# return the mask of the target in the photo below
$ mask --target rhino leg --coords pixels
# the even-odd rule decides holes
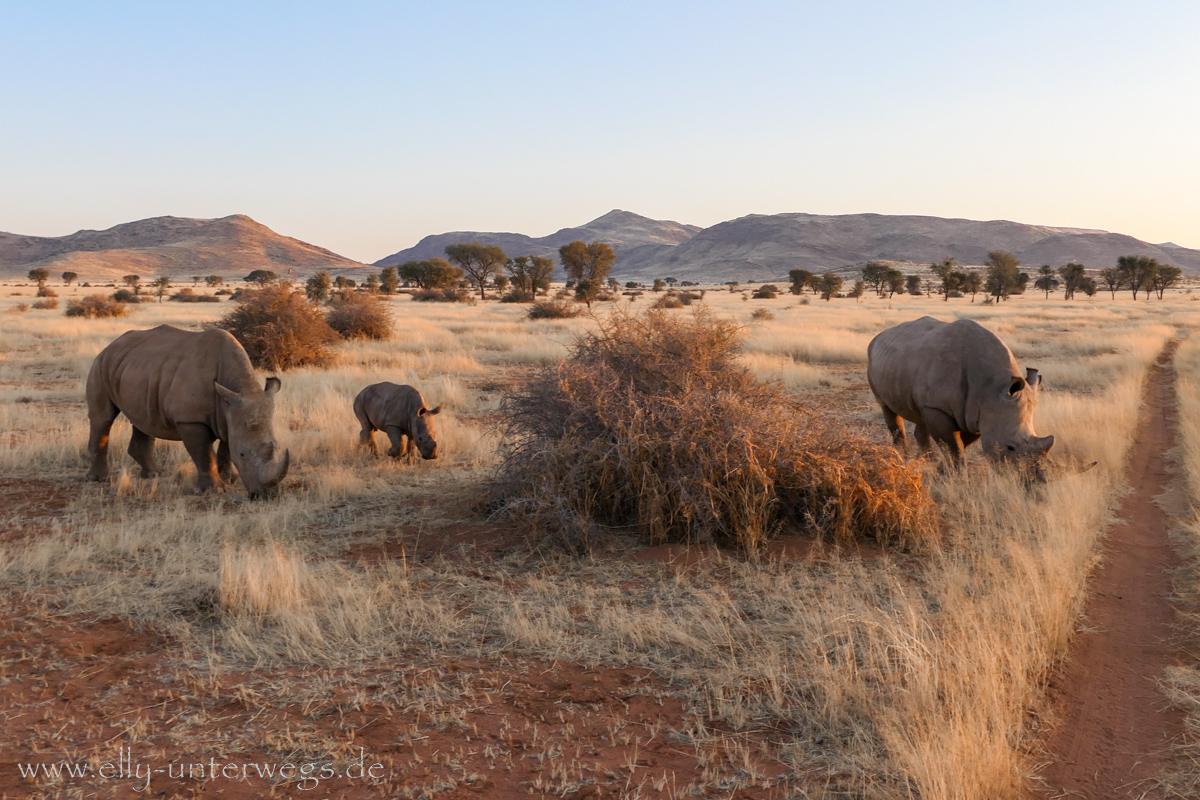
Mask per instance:
[[[141,468],[141,477],[145,479],[156,476],[159,472],[155,457],[155,439],[134,426],[127,452]]]
[[[91,464],[86,476],[88,481],[102,481],[108,479],[109,471],[107,454],[111,427],[120,411],[112,403],[106,401],[104,408],[89,408],[90,429],[88,447]]]
[[[928,408],[924,408],[921,415],[925,421],[928,433],[932,438],[946,448],[956,466],[960,466],[964,463],[965,447],[961,432],[954,419],[940,410]]]
[[[213,444],[217,438],[209,427],[201,423],[177,424],[177,429],[188,453],[191,457],[197,469],[197,492],[203,493],[222,486],[213,451]]]
[[[386,426],[385,431],[392,445],[387,452],[387,455],[393,458],[399,458],[407,454],[409,449],[409,443],[400,428],[396,426]]]
[[[221,480],[227,482],[232,479],[232,468],[231,451],[228,442],[223,439],[219,441],[217,451],[217,468],[218,474]]]
[[[894,445],[903,452],[907,452],[907,439],[904,424],[904,420],[890,408],[882,403],[880,403],[886,425],[892,437]]]

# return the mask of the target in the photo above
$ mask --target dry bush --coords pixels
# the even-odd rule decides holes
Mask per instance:
[[[6,313],[17,314],[24,313],[28,311],[30,307],[27,303],[22,302],[15,304],[8,309]]]
[[[684,304],[678,295],[669,293],[658,298],[651,306],[652,309],[677,309],[682,308]]]
[[[332,297],[325,318],[329,326],[346,339],[362,339],[385,340],[392,338],[394,330],[390,309],[375,295],[350,292],[339,292]]]
[[[561,319],[578,317],[585,313],[583,308],[576,304],[561,300],[543,300],[534,304],[527,312],[527,318],[532,320],[541,319]]]
[[[512,289],[500,298],[500,303],[531,303],[536,300],[536,296],[534,292],[523,289]]]
[[[55,310],[58,306],[58,300],[52,297],[35,301],[32,305],[32,309],[43,310]]]
[[[778,288],[774,285],[770,284],[764,284],[756,289],[752,295],[754,299],[774,299],[778,296],[779,292]]]
[[[213,303],[220,302],[220,298],[215,296],[203,293],[197,293],[190,288],[183,288],[177,293],[173,294],[170,298],[171,301],[187,303]]]
[[[508,421],[508,445],[500,477],[504,510],[536,532],[556,536],[575,548],[588,549],[601,527],[634,528],[651,543],[717,541],[754,550],[786,520],[845,541],[868,535],[881,542],[915,546],[930,543],[936,531],[934,507],[917,464],[905,462],[892,448],[872,443],[842,425],[791,402],[778,386],[759,382],[737,361],[743,335],[737,326],[702,309],[683,319],[654,310],[638,316],[620,310],[575,341],[566,360],[542,373],[503,400],[501,409]]]
[[[288,282],[280,281],[256,290],[242,290],[236,298],[237,307],[213,326],[229,331],[242,344],[253,363],[260,368],[278,370],[310,365],[323,366],[332,360],[332,346],[339,337],[329,326],[319,308],[308,300],[303,291],[298,291]]]
[[[475,299],[472,293],[467,289],[453,288],[442,289],[434,288],[417,290],[412,293],[413,300],[424,302],[445,302],[474,303]]]
[[[112,294],[112,300],[119,303],[128,303],[137,304],[143,302],[142,297],[129,289],[120,289]]]
[[[58,295],[54,289],[42,285],[38,290],[36,296],[40,298],[56,298]]]
[[[775,314],[766,308],[757,308],[750,316],[755,320],[768,321],[775,319]]]
[[[100,318],[124,317],[129,313],[126,304],[99,294],[94,294],[83,297],[79,300],[69,300],[64,314],[69,317]]]

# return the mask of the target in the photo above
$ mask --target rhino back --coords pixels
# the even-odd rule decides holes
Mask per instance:
[[[213,329],[200,332],[188,331],[165,325],[149,330],[126,332],[98,354],[88,380],[90,396],[93,391],[107,396],[130,420],[135,427],[156,438],[178,440],[177,423],[205,423],[221,438],[225,437],[224,425],[217,412],[217,397],[213,381],[239,392],[254,384],[253,368],[243,348],[228,332]]]
[[[962,430],[978,432],[982,405],[987,399],[1005,392],[1013,376],[1018,374],[1012,354],[996,335],[972,320],[962,319],[947,323],[927,316],[883,331],[870,343],[868,374],[869,384],[879,400],[907,419],[918,420],[921,408],[935,408],[953,417]]]
[[[358,399],[373,427],[381,430],[389,426],[400,427],[407,435],[411,430],[412,420],[424,404],[424,400],[419,390],[409,385],[399,385],[389,382],[383,382],[366,387],[361,393]]]

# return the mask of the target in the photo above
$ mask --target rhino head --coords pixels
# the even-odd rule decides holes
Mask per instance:
[[[270,377],[261,391],[253,385],[241,392],[236,392],[216,382],[214,386],[221,399],[224,410],[231,458],[251,499],[277,494],[279,485],[287,473],[289,462],[289,450],[278,455],[273,425],[274,398],[282,384],[277,377]]]
[[[422,458],[428,460],[437,458],[436,427],[434,417],[442,410],[442,403],[433,409],[429,409],[422,405],[413,417],[411,424],[411,439],[416,446]]]
[[[1055,441],[1054,435],[1039,437],[1035,432],[1033,420],[1042,380],[1036,369],[1028,368],[1024,378],[1014,374],[1001,397],[989,399],[984,408],[980,423],[981,444],[988,457],[995,461],[1017,460],[1027,462],[1036,462],[1047,456]]]

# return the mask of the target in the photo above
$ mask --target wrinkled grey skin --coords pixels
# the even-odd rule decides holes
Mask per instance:
[[[1022,373],[1010,350],[997,336],[972,320],[959,320],[948,324],[928,316],[884,330],[868,346],[868,381],[898,448],[908,449],[903,420],[914,422],[916,442],[926,451],[933,440],[946,447],[957,464],[961,464],[967,447],[979,439],[986,455],[994,461],[1014,460],[1036,464],[1046,456],[1054,443],[1054,436],[1037,437],[1033,421],[1041,380],[1035,368]]]
[[[260,388],[245,350],[229,332],[214,329],[196,333],[165,325],[149,330],[127,332],[108,345],[94,360],[87,380],[86,393],[90,423],[89,450],[91,465],[86,478],[94,481],[105,480],[109,473],[107,452],[110,428],[120,412],[134,425],[128,452],[141,467],[143,478],[159,474],[154,454],[154,439],[181,441],[197,467],[197,492],[207,492],[230,480],[232,463],[251,498],[275,495],[290,465],[288,451],[278,454],[273,427],[274,398],[282,382],[273,376]],[[213,443],[220,442],[214,461]]]
[[[411,456],[414,449],[425,459],[437,459],[436,428],[434,418],[442,408],[441,403],[435,409],[428,409],[420,392],[412,386],[385,382],[367,386],[356,397],[352,408],[361,425],[360,444],[379,454],[373,435],[374,430],[382,430],[387,434],[392,445],[386,453],[392,457]]]

